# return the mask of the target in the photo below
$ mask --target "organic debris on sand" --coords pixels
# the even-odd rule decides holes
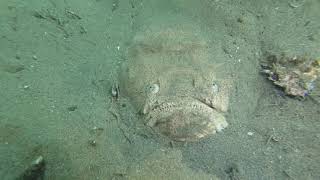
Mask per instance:
[[[279,58],[273,55],[267,57],[267,63],[262,63],[261,65],[263,69],[262,72],[267,75],[269,80],[270,80],[276,85],[282,88],[287,95],[300,97],[304,97],[310,94],[310,92],[314,89],[316,80],[318,79],[320,72],[320,59],[316,60],[311,59],[304,57],[299,57],[295,56],[291,58],[289,58],[283,55]]]

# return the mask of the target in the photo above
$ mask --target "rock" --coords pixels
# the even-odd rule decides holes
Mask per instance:
[[[316,80],[319,78],[320,72],[320,60],[314,60],[304,57],[298,57],[296,56],[292,58],[287,57],[283,55],[279,58],[275,56],[270,56],[267,58],[267,62],[262,65],[263,70],[262,72],[268,75],[268,79],[272,81],[276,85],[282,88],[287,95],[293,96],[304,97],[310,94],[310,92],[314,89]]]

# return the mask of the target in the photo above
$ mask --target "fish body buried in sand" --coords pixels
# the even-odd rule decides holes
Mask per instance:
[[[175,141],[196,141],[207,136],[221,131],[228,126],[225,116],[228,108],[229,94],[231,87],[231,81],[223,72],[219,71],[219,65],[215,63],[213,57],[210,53],[208,43],[193,30],[188,31],[188,27],[168,27],[162,28],[149,29],[136,35],[127,53],[127,61],[123,66],[119,78],[119,85],[122,93],[129,98],[131,102],[139,112],[145,124],[153,129],[158,133],[166,136]]]

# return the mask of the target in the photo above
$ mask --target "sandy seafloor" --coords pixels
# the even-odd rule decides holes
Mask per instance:
[[[266,52],[274,54],[284,53],[291,57],[298,55],[320,58],[320,0],[259,0],[108,0],[0,0],[0,180],[9,180],[17,178],[37,156],[43,156],[46,163],[45,179],[69,180],[74,179],[248,179],[320,179],[320,106],[319,87],[307,99],[299,100],[285,96],[259,73],[259,62]],[[223,58],[236,80],[227,119],[229,126],[222,132],[201,141],[193,143],[169,143],[154,135],[136,133],[136,129],[127,122],[137,120],[130,105],[123,106],[121,118],[117,120],[114,114],[115,108],[111,99],[110,90],[120,66],[126,59],[125,52],[132,38],[141,26],[147,26],[149,22],[169,20],[176,16],[190,17],[199,24],[203,24],[210,35],[215,58]]]

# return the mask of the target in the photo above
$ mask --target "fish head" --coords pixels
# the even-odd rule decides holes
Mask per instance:
[[[128,54],[128,61],[122,69],[120,78],[121,88],[126,96],[130,98],[131,101],[140,113],[147,125],[155,129],[162,134],[167,136],[174,140],[181,141],[194,141],[220,131],[229,125],[225,119],[225,114],[228,109],[229,97],[232,81],[223,73],[219,70],[222,66],[215,63],[208,52],[208,44],[205,42],[182,31],[167,30],[159,33],[155,33],[151,38],[140,37],[136,38],[136,42],[130,48]],[[171,38],[175,38],[174,42]]]

